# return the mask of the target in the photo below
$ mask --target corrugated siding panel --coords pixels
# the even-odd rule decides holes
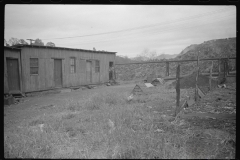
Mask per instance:
[[[95,72],[95,61],[93,61],[92,66],[92,79],[93,83],[105,82],[108,81],[108,71],[109,61],[114,61],[115,55],[107,54],[100,54],[85,52],[81,52],[77,51],[53,49],[41,48],[23,48],[22,51],[23,70],[24,84],[25,88],[27,92],[32,91],[54,88],[54,59],[51,58],[62,58],[63,86],[64,87],[77,86],[86,84],[86,60],[90,59],[95,60],[96,59],[100,61],[100,74]],[[39,58],[39,76],[30,76],[30,68],[29,59],[30,57]],[[70,72],[70,57],[76,57],[76,73],[72,74]]]

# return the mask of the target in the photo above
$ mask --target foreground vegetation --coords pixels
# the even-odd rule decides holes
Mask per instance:
[[[212,129],[203,130],[200,128],[193,128],[185,121],[179,118],[175,118],[170,115],[174,112],[175,101],[175,90],[162,87],[158,87],[147,90],[145,95],[135,96],[132,100],[128,101],[129,91],[117,92],[113,90],[105,93],[94,94],[88,99],[76,101],[69,100],[60,112],[42,115],[22,122],[19,126],[4,134],[4,158],[100,158],[162,158],[166,159],[191,158],[216,158],[222,153],[227,144],[226,143],[230,138],[227,133]],[[232,151],[229,158],[234,158],[234,151]],[[41,109],[48,110],[47,105]],[[183,99],[186,95],[181,93]],[[182,93],[187,91],[181,90]]]

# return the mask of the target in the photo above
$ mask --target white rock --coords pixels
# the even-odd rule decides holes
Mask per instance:
[[[126,99],[129,101],[133,99],[133,94],[132,94]]]

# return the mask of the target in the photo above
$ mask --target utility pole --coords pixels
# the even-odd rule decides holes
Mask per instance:
[[[26,39],[30,41],[30,45],[32,45],[32,41],[36,41],[32,39]]]

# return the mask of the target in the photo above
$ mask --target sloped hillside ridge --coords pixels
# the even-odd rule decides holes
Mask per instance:
[[[225,39],[217,39],[203,42],[203,43],[195,45],[191,45],[187,47],[175,58],[169,59],[170,60],[197,59],[198,51],[200,59],[209,58],[219,58],[236,57],[236,38],[227,38]],[[116,75],[118,80],[124,80],[145,79],[148,75],[153,75],[156,77],[161,77],[165,76],[166,68],[166,63],[160,63],[156,64],[152,63],[147,64],[142,64],[120,65],[116,65]],[[181,64],[181,74],[189,74],[193,72],[194,68],[196,68],[196,62],[185,62]],[[200,72],[209,72],[209,68],[212,62],[208,61],[201,61],[199,65],[200,67]],[[177,63],[170,63],[169,70],[171,76],[175,76],[176,69]],[[229,69],[232,70],[236,70],[235,60],[230,60]],[[218,72],[218,62],[214,60],[213,67],[213,72]],[[162,61],[161,59],[156,61]]]

